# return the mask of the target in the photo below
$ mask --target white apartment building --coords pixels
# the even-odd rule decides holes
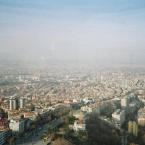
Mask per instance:
[[[13,120],[10,120],[9,126],[12,131],[16,133],[23,133],[24,131],[24,120],[17,120],[11,119]]]

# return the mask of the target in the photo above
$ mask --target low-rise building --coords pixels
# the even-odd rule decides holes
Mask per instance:
[[[73,126],[73,130],[76,131],[85,131],[86,129],[86,124],[82,122],[76,121],[75,121]]]
[[[125,121],[125,110],[122,110],[118,109],[117,111],[112,114],[112,119],[118,122],[122,125]]]
[[[87,106],[82,106],[81,109],[83,112],[91,113],[93,111],[91,107]]]
[[[138,125],[141,126],[145,126],[145,108],[143,108],[139,110],[138,113],[138,119],[137,117],[138,121]]]

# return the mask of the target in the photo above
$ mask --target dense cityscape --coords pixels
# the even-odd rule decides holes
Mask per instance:
[[[0,0],[0,145],[145,145],[145,38],[145,0]]]
[[[144,106],[145,98],[145,78],[144,67],[115,67],[111,69],[94,67],[87,68],[83,65],[78,67],[68,65],[62,66],[59,64],[54,64],[43,68],[31,67],[23,68],[13,64],[13,66],[9,66],[5,72],[1,71],[0,78],[1,78],[0,85],[0,144],[21,145],[44,145],[50,144],[55,145],[95,145],[99,144],[106,145],[132,145],[139,144],[143,145],[145,142],[144,135],[145,137],[145,110]],[[1,66],[1,70],[5,70],[3,66]]]

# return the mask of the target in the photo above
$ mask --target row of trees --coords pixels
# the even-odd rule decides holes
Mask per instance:
[[[91,113],[86,121],[86,128],[88,135],[88,140],[91,145],[119,145],[120,143],[120,131],[115,128],[114,127],[110,125],[106,122],[100,119],[97,115],[98,114],[93,113],[92,114]]]

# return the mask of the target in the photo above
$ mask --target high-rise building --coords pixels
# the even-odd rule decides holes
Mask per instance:
[[[13,110],[13,100],[12,99],[8,100],[10,101],[9,107],[10,105],[9,109],[10,107],[10,110]]]
[[[24,108],[25,104],[25,99],[24,98],[20,98],[19,103],[19,105],[20,109]]]
[[[138,135],[138,124],[134,121],[129,121],[128,124],[128,131],[131,135],[132,134],[137,137]]]
[[[13,100],[13,104],[14,110],[18,109],[18,99],[16,98],[14,99]]]
[[[138,125],[134,120],[133,125],[133,135],[137,137],[138,135]]]
[[[10,110],[17,110],[18,108],[18,99],[16,98],[11,97],[10,100],[10,105],[9,103],[10,107],[9,106]]]
[[[128,133],[130,133],[131,134],[133,130],[133,128],[132,121],[129,121],[128,124]]]

